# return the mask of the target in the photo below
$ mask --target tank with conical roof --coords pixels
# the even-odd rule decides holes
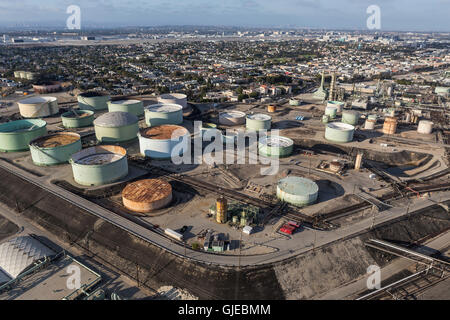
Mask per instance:
[[[109,112],[104,114],[97,118],[94,122],[96,136],[98,141],[102,142],[121,142],[128,141],[132,140],[136,138],[139,130],[138,122],[138,118],[134,115],[127,112],[115,111],[117,112]]]

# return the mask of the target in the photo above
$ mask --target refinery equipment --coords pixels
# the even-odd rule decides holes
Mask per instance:
[[[271,113],[275,113],[277,109],[275,105],[268,105],[267,108],[267,112]]]
[[[38,119],[28,119],[24,120],[18,120],[0,124],[0,151],[20,151],[29,149],[29,142],[38,137],[45,135],[47,132],[47,124],[45,121]]]
[[[160,179],[146,179],[133,182],[127,185],[122,192],[122,198],[124,206],[129,210],[142,213],[147,213],[166,207],[172,200],[172,186],[167,182]]]
[[[158,103],[161,104],[172,104],[181,105],[183,109],[187,109],[187,97],[185,94],[177,93],[173,93],[169,94],[164,94],[158,97]]]
[[[271,122],[272,118],[268,115],[262,114],[251,114],[253,115],[248,115],[246,118],[246,128],[248,131],[269,130],[270,130],[271,126]]]
[[[259,139],[258,146],[258,150],[259,154],[268,157],[287,157],[292,154],[293,150],[294,143],[292,139],[286,137],[278,136],[266,136]]]
[[[297,206],[304,206],[309,205],[315,203],[318,197],[319,188],[317,184],[312,180],[301,177],[289,176],[285,178],[280,180],[277,185],[277,196],[280,200],[291,204]]]
[[[91,91],[79,94],[77,98],[79,107],[82,110],[90,110],[96,112],[94,111],[104,110],[108,108],[107,102],[110,100],[110,96],[108,94],[99,92]]]
[[[142,101],[138,100],[118,100],[116,101],[109,101],[108,104],[108,111],[110,112],[114,112],[118,111],[131,113],[137,117],[144,115],[144,106]]]
[[[140,151],[143,156],[158,159],[170,159],[173,152],[177,152],[177,156],[188,150],[189,144],[189,132],[185,127],[174,125],[162,125],[154,127],[141,129],[138,135],[139,139]]]
[[[330,107],[336,107],[337,110],[336,110],[338,113],[343,111],[344,106],[345,104],[344,102],[336,101],[327,101],[327,105],[325,106]]]
[[[146,124],[150,127],[168,124],[175,125],[181,124],[183,121],[183,109],[181,105],[175,104],[155,104],[149,106],[145,108],[145,120]]]
[[[77,133],[62,132],[37,138],[31,141],[29,145],[33,163],[39,166],[46,166],[59,164],[68,162],[72,155],[78,152],[82,149],[81,138]]]
[[[138,122],[138,118],[134,115],[127,112],[115,111],[117,112],[109,112],[104,114],[97,118],[94,122],[96,136],[98,141],[102,142],[119,142],[128,141],[132,140],[136,138],[139,130]]]
[[[57,98],[53,97],[43,97],[37,96],[22,100],[18,102],[19,110],[22,117],[27,118],[38,118],[47,117],[58,113],[59,109],[58,105]]]
[[[366,119],[364,127],[365,130],[373,130],[375,129],[376,121],[377,120],[367,119]]]
[[[344,123],[340,122],[336,122],[332,123],[328,123],[326,127],[325,134],[325,138],[330,141],[340,143],[345,143],[350,142],[353,140],[354,130],[355,132],[355,127],[349,124]]]
[[[226,199],[222,196],[216,200],[216,221],[221,224],[223,224],[227,222],[228,207],[228,203]]]
[[[119,146],[106,145],[104,146],[97,146],[84,149],[72,155],[71,159],[69,161],[72,166],[74,180],[80,185],[91,186],[96,186],[103,185],[114,182],[123,178],[128,175],[128,170],[127,153],[126,149]]]
[[[229,126],[242,125],[244,124],[246,119],[246,115],[244,112],[236,111],[229,111],[225,112],[221,112],[219,115],[219,123],[223,125]]]
[[[359,112],[351,110],[347,111],[344,111],[342,114],[342,122],[345,123],[352,125],[357,125],[359,121],[360,116]]]
[[[394,134],[396,133],[398,121],[396,117],[386,117],[384,122],[383,129],[383,133],[386,134]]]
[[[320,86],[317,91],[316,90],[313,94],[313,97],[316,99],[324,100],[327,98],[328,94],[327,90],[324,87],[325,75],[323,71],[321,77],[321,82]]]
[[[325,109],[325,115],[329,116],[330,119],[335,119],[336,117],[337,111],[337,107],[333,106],[327,106]]]
[[[423,134],[431,134],[433,130],[433,122],[428,120],[421,120],[420,122],[419,120],[417,132]]]
[[[90,126],[93,124],[94,118],[94,111],[88,110],[72,110],[62,114],[61,117],[62,123],[65,128],[78,128]]]

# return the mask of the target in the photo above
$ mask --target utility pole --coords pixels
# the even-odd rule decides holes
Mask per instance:
[[[373,205],[372,208],[373,217],[372,222],[370,229],[370,230],[374,227],[375,217],[375,211],[376,213],[375,209],[375,205]]]
[[[242,230],[240,234],[239,247],[239,251],[238,264],[238,268],[240,271],[241,255],[241,251],[242,235]]]

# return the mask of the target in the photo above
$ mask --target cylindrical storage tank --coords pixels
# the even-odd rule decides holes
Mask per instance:
[[[365,122],[364,129],[367,130],[374,130],[375,128],[376,121],[375,120],[367,119]]]
[[[369,116],[368,114],[368,119],[371,120],[377,121],[377,117],[378,118],[376,114],[370,114]]]
[[[340,143],[345,143],[350,142],[354,139],[353,138],[355,127],[349,124],[344,123],[340,122],[333,122],[335,123],[331,123],[327,124],[325,132],[325,138],[330,141]]]
[[[106,145],[104,146],[97,146],[84,149],[73,155],[69,161],[72,166],[74,180],[80,185],[91,186],[97,186],[115,182],[123,178],[128,175],[128,170],[127,153],[126,149],[118,146]]]
[[[420,122],[419,120],[417,132],[423,134],[431,134],[433,130],[433,122],[426,120],[421,120]]]
[[[102,142],[121,142],[128,141],[132,140],[136,138],[139,130],[138,122],[138,118],[134,115],[127,112],[115,111],[117,112],[109,112],[104,114],[97,118],[94,122],[96,136],[98,141]]]
[[[267,107],[267,111],[270,113],[275,113],[276,111],[276,106],[274,105],[268,105]]]
[[[61,91],[62,90],[61,83],[55,81],[53,82],[41,82],[37,84],[33,84],[32,86],[34,91],[39,94],[44,94]]]
[[[189,147],[188,142],[189,131],[185,127],[174,125],[162,125],[154,127],[141,129],[138,135],[139,138],[140,152],[143,156],[158,159],[170,159],[172,156],[172,152],[176,146],[179,150],[181,156],[182,150],[186,151]]]
[[[278,136],[267,136],[260,139],[258,143],[258,150],[259,154],[268,157],[287,157],[292,154],[293,150],[294,143],[292,139],[286,137]]]
[[[328,123],[329,121],[329,116],[327,115],[323,115],[322,118],[322,123]]]
[[[251,114],[253,115],[248,115],[246,118],[246,128],[248,131],[269,130],[270,130],[271,126],[271,122],[272,118],[268,115],[262,114]]]
[[[82,110],[89,110],[94,111],[105,110],[109,107],[108,106],[107,102],[110,100],[110,96],[108,94],[104,93],[91,91],[92,92],[87,92],[79,94],[77,98],[79,107]]]
[[[219,130],[217,129],[217,125],[212,123],[202,123],[201,132],[202,137],[207,133],[212,136],[214,136]]]
[[[45,121],[38,119],[28,119],[24,120],[18,120],[0,124],[0,151],[19,151],[28,150],[30,141],[34,140],[34,139],[44,135],[47,133],[47,124]]]
[[[226,223],[227,219],[228,206],[227,201],[224,197],[221,197],[216,200],[216,221],[221,224]]]
[[[327,107],[336,107],[337,112],[342,112],[343,108],[345,104],[344,102],[336,101],[327,101]]]
[[[396,117],[386,117],[385,120],[383,127],[383,133],[386,134],[395,134],[397,129],[397,122],[398,122]]]
[[[187,105],[187,97],[185,94],[177,93],[172,93],[170,94],[164,94],[158,97],[158,103],[161,104],[174,104],[181,105],[183,109],[186,109]]]
[[[56,97],[45,97],[37,96],[22,100],[18,102],[19,110],[22,117],[27,118],[36,118],[47,117],[58,113],[59,109],[57,99]]]
[[[233,216],[232,219],[233,224],[237,224],[239,220],[239,217],[237,216]]]
[[[359,121],[360,116],[359,112],[355,111],[346,111],[342,113],[342,122],[345,123],[353,125],[357,125]]]
[[[223,125],[230,126],[240,125],[244,124],[246,119],[246,115],[244,112],[236,111],[229,111],[225,112],[221,112],[219,115],[219,123]]]
[[[65,128],[80,128],[90,126],[93,124],[94,118],[94,111],[86,110],[74,110],[63,113],[61,116],[62,122],[62,123]]]
[[[386,116],[391,117],[395,117],[395,109],[393,108],[388,108],[386,111]]]
[[[291,204],[297,206],[304,206],[312,204],[317,201],[319,189],[317,184],[312,180],[301,177],[292,176],[288,176],[278,182],[277,187],[277,196],[280,200]]]
[[[150,127],[162,125],[167,124],[177,125],[183,123],[183,106],[176,104],[154,104],[156,105],[151,105],[145,108],[145,120],[146,124]]]
[[[166,207],[172,200],[172,186],[167,182],[160,179],[146,179],[133,182],[127,185],[122,192],[122,200],[125,207],[132,211],[143,213],[147,213]]]
[[[290,105],[293,106],[299,106],[300,104],[300,100],[296,99],[290,99],[289,102]]]
[[[406,123],[410,123],[411,121],[411,112],[410,114],[409,112],[405,114],[405,121]]]
[[[109,101],[108,104],[108,111],[110,112],[114,112],[118,111],[131,113],[132,114],[138,117],[144,115],[144,106],[142,101],[138,100],[120,100],[116,101]]]
[[[59,164],[68,162],[72,155],[78,152],[82,149],[81,138],[77,133],[62,132],[37,138],[31,141],[29,146],[33,163],[40,166],[46,166]]]
[[[337,108],[334,106],[329,106],[331,107],[326,107],[325,110],[325,115],[329,116],[330,119],[335,119],[336,117],[337,112]]]

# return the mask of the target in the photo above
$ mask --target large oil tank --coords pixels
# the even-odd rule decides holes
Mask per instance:
[[[127,185],[122,192],[122,198],[124,206],[129,210],[142,213],[147,213],[166,207],[172,200],[172,186],[167,182],[160,179],[146,179],[133,182]]]
[[[62,123],[65,128],[78,128],[90,126],[93,124],[94,118],[94,111],[88,110],[72,110],[67,112],[66,112],[61,115]]]
[[[327,124],[325,132],[325,138],[330,141],[340,143],[345,143],[350,142],[353,140],[354,130],[355,132],[355,127],[349,124],[344,123],[340,122],[333,122],[335,123],[331,123]]]
[[[45,121],[38,119],[27,119],[25,120],[18,120],[0,124],[0,151],[17,151],[28,150],[30,141],[47,133],[47,124]]]
[[[419,120],[417,132],[423,134],[431,134],[433,130],[433,122],[431,121],[425,120],[421,120],[420,122]]]
[[[108,104],[108,111],[110,112],[114,112],[118,111],[131,113],[132,114],[138,117],[144,115],[144,106],[142,101],[138,100],[133,100],[129,99],[131,100],[125,100],[109,101]]]
[[[80,185],[91,186],[97,186],[115,182],[123,178],[128,175],[128,170],[127,153],[126,149],[119,146],[105,145],[103,146],[97,146],[84,149],[73,155],[69,161],[72,166],[74,180]]]
[[[228,204],[226,199],[222,196],[216,200],[216,221],[221,224],[225,223],[227,222]]]
[[[357,125],[359,121],[360,116],[359,112],[351,110],[347,111],[344,111],[342,114],[342,122],[345,123],[352,125]]]
[[[317,184],[312,180],[301,177],[293,176],[288,176],[278,182],[277,187],[277,196],[280,200],[291,204],[297,206],[304,206],[312,204],[317,201],[319,189]]]
[[[336,117],[337,111],[337,107],[333,106],[329,106],[328,108],[328,105],[325,109],[325,115],[329,116],[330,119],[335,119]]]
[[[246,128],[248,131],[269,130],[270,130],[272,117],[268,115],[264,114],[254,114],[250,115],[247,115],[246,120]]]
[[[242,125],[245,123],[246,119],[246,114],[243,112],[234,110],[232,111],[221,112],[219,115],[219,123],[223,125],[229,126]]]
[[[258,150],[259,154],[268,157],[287,157],[292,154],[293,150],[294,143],[292,139],[286,137],[278,136],[269,136],[271,135],[259,139],[258,145]]]
[[[62,132],[37,138],[31,141],[29,145],[32,159],[34,164],[41,166],[55,165],[68,162],[71,156],[75,153],[79,152],[82,148],[80,135],[76,133]]]
[[[181,105],[185,110],[187,106],[187,97],[185,94],[177,93],[171,93],[169,94],[164,94],[158,97],[158,103],[161,104],[174,104]]]
[[[183,106],[176,104],[154,104],[156,105],[151,105],[145,108],[145,120],[146,124],[150,127],[162,125],[167,124],[177,125],[183,123]]]
[[[163,125],[154,127],[141,129],[138,135],[139,138],[140,152],[143,156],[159,159],[170,159],[176,146],[181,155],[183,151],[189,150],[188,140],[189,132],[185,127],[174,125]]]
[[[78,98],[78,104],[80,109],[85,110],[97,111],[101,110],[105,110],[109,107],[108,106],[107,102],[110,100],[110,96],[108,94],[100,92],[90,91],[88,92],[82,93],[78,95],[77,100]]]
[[[58,113],[59,109],[57,99],[56,97],[48,97],[36,96],[29,98],[25,99],[18,102],[19,110],[22,117],[27,118],[38,118],[47,117]]]
[[[336,111],[338,112],[342,112],[343,109],[345,104],[344,102],[336,101],[327,101],[327,107],[336,107]]]
[[[139,130],[138,122],[138,118],[134,115],[127,112],[115,111],[117,112],[109,112],[102,115],[95,120],[94,123],[97,140],[103,143],[114,142],[121,142],[128,141],[132,140],[136,138]]]
[[[397,129],[397,125],[398,121],[396,117],[386,117],[385,120],[383,127],[383,133],[386,134],[395,134]]]

